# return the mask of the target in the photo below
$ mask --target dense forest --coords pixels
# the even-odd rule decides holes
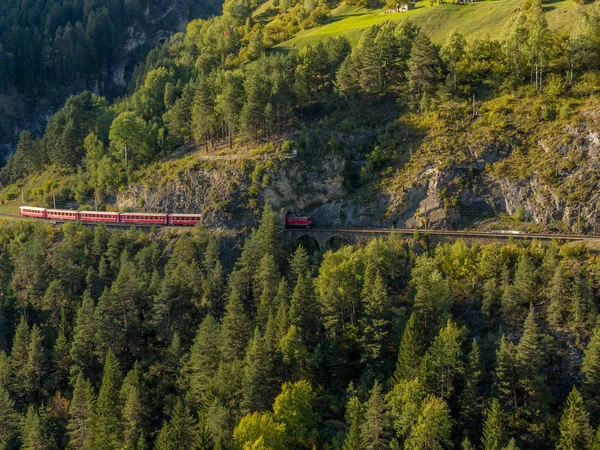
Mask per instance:
[[[232,251],[232,240],[200,228],[183,234],[111,230],[102,225],[92,229],[79,224],[66,224],[61,229],[29,222],[0,226],[0,449],[219,449],[244,450],[325,449],[354,450],[476,448],[490,450],[525,448],[600,449],[600,402],[600,329],[597,322],[600,282],[598,257],[581,244],[531,243],[429,245],[426,237],[377,239],[364,246],[310,254],[300,245],[290,256],[282,247],[280,221],[267,204],[258,227]]]
[[[48,115],[58,110],[67,97],[87,89],[112,98],[125,93],[134,67],[145,58],[149,50],[183,27],[188,20],[221,13],[221,2],[212,0],[197,1],[97,0],[61,0],[39,1],[5,0],[0,3],[0,93],[3,103],[0,113],[0,162],[4,164],[5,151],[16,144],[15,128],[19,130],[34,125],[39,134],[39,126],[45,125]]]

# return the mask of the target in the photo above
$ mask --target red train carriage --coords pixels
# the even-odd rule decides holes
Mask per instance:
[[[197,214],[168,214],[169,218],[168,221],[169,225],[182,226],[194,226],[201,221],[201,215]]]
[[[79,219],[79,215],[78,211],[67,210],[47,209],[46,212],[46,219],[65,220],[72,220],[74,221]]]
[[[297,216],[288,211],[285,218],[285,227],[303,227],[307,228],[312,225],[312,221],[310,216]]]
[[[20,209],[20,214],[21,216],[30,217],[34,217],[39,218],[46,219],[46,209],[44,208],[21,206]]]
[[[168,215],[159,213],[120,213],[120,223],[145,224],[168,225]]]
[[[109,212],[87,211],[79,211],[79,220],[83,221],[92,222],[120,223],[120,214],[115,212]]]

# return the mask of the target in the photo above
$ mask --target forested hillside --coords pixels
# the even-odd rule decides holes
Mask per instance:
[[[12,126],[23,129],[31,118],[33,110],[42,115],[56,111],[68,95],[88,89],[112,97],[123,94],[134,66],[144,58],[149,50],[183,27],[191,19],[221,13],[221,2],[208,0],[198,1],[180,0],[176,1],[106,0],[25,2],[18,0],[6,0],[0,3],[0,98],[3,104],[0,108],[0,157],[11,140]]]
[[[423,239],[404,240],[396,237],[310,256],[299,246],[291,256],[282,247],[279,220],[266,206],[259,226],[241,245],[234,265],[229,238],[201,229],[183,234],[112,230],[69,224],[58,230],[35,222],[0,226],[0,449],[224,449],[239,450],[342,449],[346,450],[423,449],[596,449],[600,444],[600,330],[597,319],[600,296],[598,256],[581,245],[538,244],[468,245],[463,242],[431,248]]]
[[[254,16],[252,1],[230,0],[224,5],[224,15],[191,22],[185,31],[151,52],[135,74],[135,93],[112,104],[88,91],[69,99],[64,108],[52,117],[42,139],[23,132],[17,151],[0,174],[2,184],[21,183],[27,203],[47,204],[53,193],[64,205],[91,204],[118,209],[126,206],[116,198],[127,188],[162,195],[149,180],[165,160],[169,160],[160,173],[185,154],[196,150],[199,161],[209,153],[260,155],[267,158],[297,150],[302,162],[295,170],[306,172],[305,178],[314,179],[315,160],[341,160],[336,177],[342,177],[347,201],[339,207],[356,213],[322,214],[326,222],[352,225],[350,216],[364,216],[364,204],[349,199],[351,195],[376,198],[374,213],[362,223],[408,226],[460,227],[486,217],[501,220],[510,216],[548,228],[576,231],[594,231],[598,204],[593,182],[597,176],[598,108],[595,93],[600,85],[600,19],[594,4],[582,6],[580,18],[567,29],[552,30],[547,23],[548,5],[530,0],[511,14],[499,39],[466,39],[458,29],[447,36],[443,45],[432,44],[427,31],[409,20],[388,21],[367,30],[355,46],[344,36],[324,39],[287,54],[272,47],[300,30],[318,26],[327,18],[328,4],[282,3]],[[231,213],[245,207],[243,199],[255,198],[260,204],[276,175],[250,161],[237,167],[247,178],[232,197],[243,200],[220,205]],[[273,207],[304,210],[319,215],[320,202],[297,204],[298,193],[292,192]],[[184,160],[186,180],[178,180],[190,192],[198,182]],[[179,202],[192,212],[192,205],[216,203],[211,197]],[[20,196],[14,185],[2,192],[6,200]],[[167,200],[152,199],[157,208],[167,208]],[[191,168],[205,177],[201,163]],[[173,172],[160,182],[173,181]]]

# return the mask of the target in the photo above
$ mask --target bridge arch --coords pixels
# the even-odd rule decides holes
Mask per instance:
[[[335,251],[345,246],[350,244],[350,243],[344,236],[337,234],[330,237],[327,240],[325,244],[325,251],[327,250],[331,250]]]
[[[312,236],[306,234],[300,236],[296,238],[293,244],[293,250],[302,245],[306,251],[310,256],[321,251],[321,247],[316,239]]]

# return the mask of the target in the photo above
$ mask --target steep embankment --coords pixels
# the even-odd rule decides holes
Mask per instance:
[[[536,94],[517,96],[509,95],[478,104],[475,118],[467,103],[451,102],[434,113],[403,116],[395,126],[395,132],[388,142],[377,141],[389,153],[385,162],[365,176],[372,154],[350,150],[357,147],[356,138],[331,130],[329,135],[338,139],[336,148],[316,153],[300,148],[298,158],[288,158],[279,153],[239,156],[234,160],[212,159],[201,153],[194,153],[183,158],[155,165],[118,197],[117,207],[162,211],[203,212],[207,226],[253,225],[256,206],[266,199],[282,214],[289,210],[310,214],[320,226],[378,226],[449,228],[463,227],[572,230],[595,231],[600,194],[597,189],[600,166],[600,105],[594,98],[559,109],[560,99],[554,103],[542,102]],[[374,143],[367,139],[361,145],[372,148]]]

